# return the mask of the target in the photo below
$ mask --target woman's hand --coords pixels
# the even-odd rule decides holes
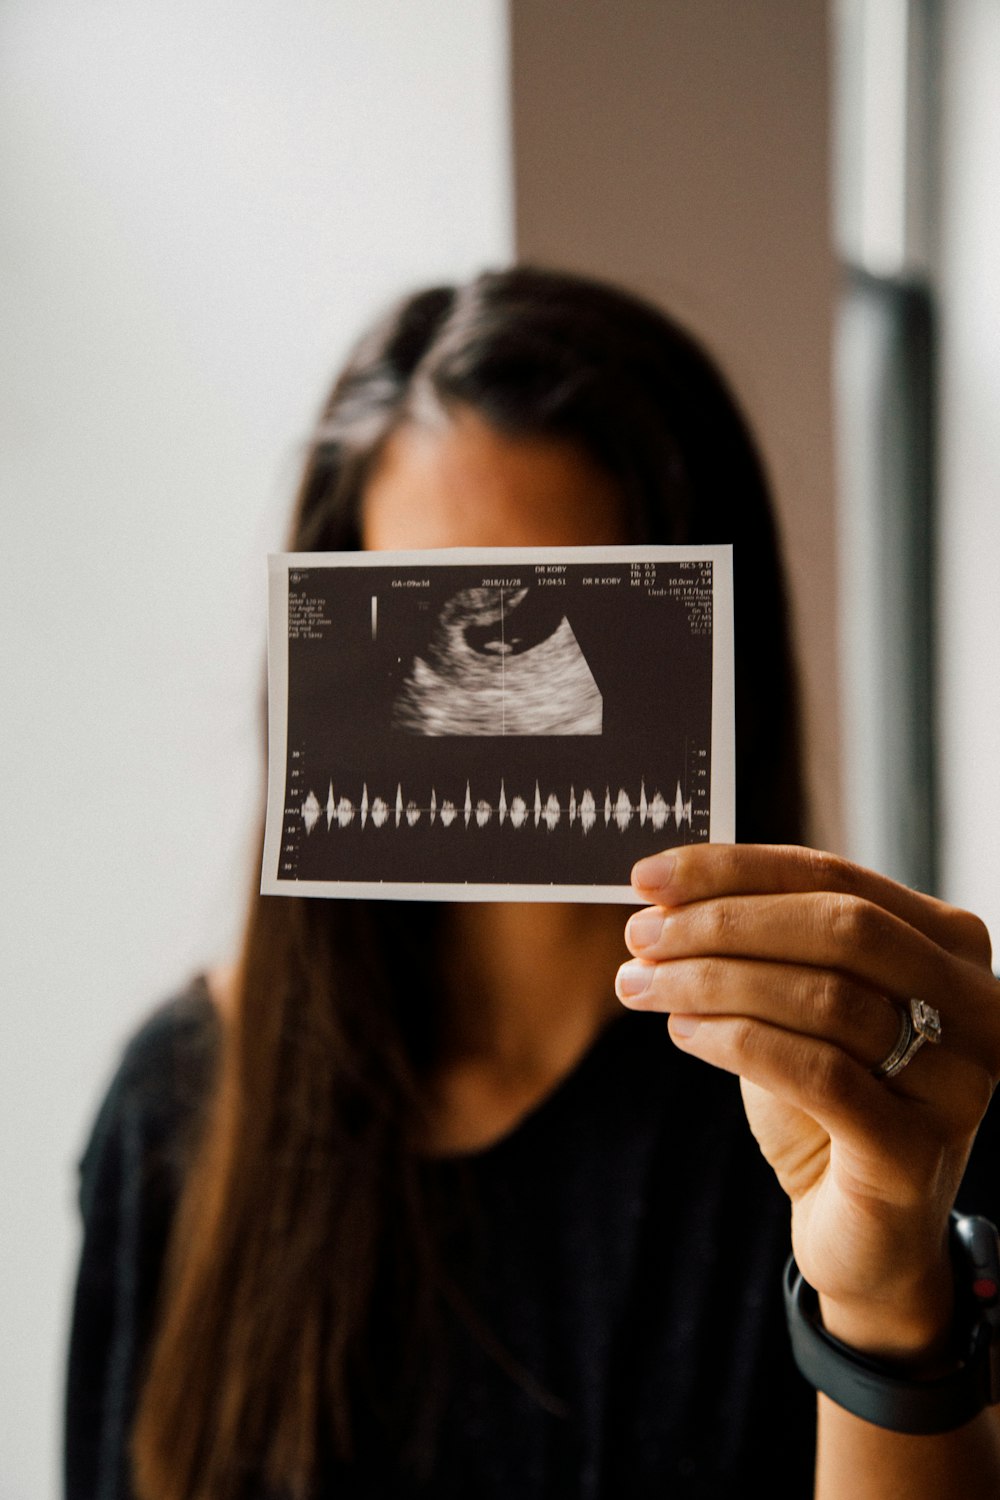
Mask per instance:
[[[844,1341],[882,1355],[931,1361],[945,1344],[953,1310],[946,1224],[976,1131],[1000,1075],[1000,983],[992,976],[989,934],[977,918],[833,856],[798,847],[701,845],[684,847],[641,861],[633,872],[633,886],[652,906],[630,918],[625,938],[635,958],[619,970],[618,995],[631,1008],[667,1012],[673,1041],[683,1050],[740,1076],[749,1125],[792,1203],[792,1247],[804,1277],[819,1291],[825,1325]],[[926,1001],[941,1013],[941,1044],[923,1046],[907,1067],[890,1081],[872,1072],[891,1051],[900,1032],[900,1010],[912,996]]]

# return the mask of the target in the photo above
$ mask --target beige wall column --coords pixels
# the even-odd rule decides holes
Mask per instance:
[[[830,364],[834,271],[830,242],[828,18],[824,0],[510,0],[513,156],[517,252],[521,258],[607,276],[641,291],[682,317],[719,357],[758,432],[777,495],[792,584],[805,687],[816,840],[837,847],[840,835],[835,551]]]

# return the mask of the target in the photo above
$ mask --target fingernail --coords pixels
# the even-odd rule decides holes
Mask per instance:
[[[670,851],[645,858],[637,862],[632,871],[632,883],[636,888],[661,890],[668,885],[673,874],[676,862],[674,856]]]
[[[663,914],[655,911],[644,911],[635,914],[629,920],[627,930],[627,938],[630,945],[640,948],[652,947],[658,940],[663,930]]]
[[[691,1014],[675,1014],[670,1017],[669,1026],[670,1031],[675,1035],[685,1038],[691,1037],[702,1023],[699,1016]]]
[[[653,975],[653,965],[637,962],[627,962],[619,968],[616,979],[616,992],[620,1000],[629,999],[638,997],[648,989]]]

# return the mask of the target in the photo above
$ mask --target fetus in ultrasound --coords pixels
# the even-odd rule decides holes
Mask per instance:
[[[603,724],[603,698],[559,600],[543,588],[478,587],[462,590],[445,602],[424,652],[416,654],[392,707],[392,729],[421,736],[486,736],[601,735]]]

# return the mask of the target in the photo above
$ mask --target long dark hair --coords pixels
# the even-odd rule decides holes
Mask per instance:
[[[348,1460],[373,1422],[393,1431],[406,1422],[392,1395],[406,1389],[442,1284],[416,1141],[439,1039],[435,912],[422,905],[264,898],[252,896],[233,1015],[225,1022],[217,1079],[175,1227],[158,1328],[135,1430],[136,1475],[142,1500],[227,1500],[246,1492],[249,1475],[289,1497],[310,1495],[325,1445]],[[325,404],[307,458],[289,540],[293,551],[357,548],[364,486],[392,432],[429,412],[470,409],[507,435],[568,439],[617,481],[633,541],[735,544],[738,834],[742,841],[800,841],[805,833],[797,697],[780,557],[764,471],[746,425],[719,372],[693,339],[658,311],[617,288],[556,273],[517,267],[409,297],[359,342]],[[382,1356],[385,1328],[392,1328],[391,1379]]]

